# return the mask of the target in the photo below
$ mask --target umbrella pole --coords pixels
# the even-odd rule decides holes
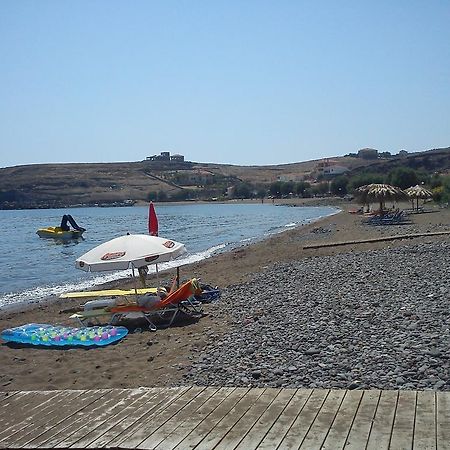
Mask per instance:
[[[156,262],[156,270],[157,286],[157,295],[159,292],[159,290],[161,286],[160,287],[159,274],[158,265]]]
[[[180,277],[179,266],[177,266],[177,273],[176,278],[177,284],[177,288],[179,288],[180,284]]]
[[[134,265],[132,263],[132,272],[134,285],[135,293],[136,297],[138,295],[137,288],[135,273],[134,269]]]

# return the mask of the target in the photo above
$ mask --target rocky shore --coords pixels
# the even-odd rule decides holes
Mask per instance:
[[[321,257],[311,257],[298,261],[278,265],[258,274],[249,282],[226,289],[215,313],[219,318],[231,317],[230,330],[220,338],[210,340],[184,377],[188,384],[231,386],[314,388],[450,389],[450,244],[446,242],[407,245],[402,247],[362,252],[353,252]]]

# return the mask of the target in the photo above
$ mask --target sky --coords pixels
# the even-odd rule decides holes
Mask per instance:
[[[139,161],[163,151],[180,154],[190,161],[245,165],[283,164],[343,155],[365,147],[396,153],[403,149],[411,152],[450,146],[450,2],[446,0],[347,1],[261,0],[132,0],[0,0],[0,167],[39,163]]]

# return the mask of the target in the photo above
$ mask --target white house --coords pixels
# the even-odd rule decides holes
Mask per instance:
[[[323,174],[326,175],[340,175],[345,173],[349,171],[350,170],[346,167],[337,165],[331,165],[323,168]]]

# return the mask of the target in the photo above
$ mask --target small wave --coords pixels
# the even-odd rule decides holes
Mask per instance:
[[[185,265],[197,262],[211,257],[222,250],[226,248],[231,244],[228,243],[224,243],[212,247],[204,251],[193,254],[186,257],[178,261],[184,263],[181,265]]]
[[[88,279],[85,281],[80,281],[68,283],[62,285],[50,286],[41,286],[36,288],[30,289],[15,293],[8,293],[0,297],[0,307],[14,305],[20,303],[37,303],[51,296],[58,296],[62,293],[87,289],[104,283],[117,280],[131,275],[131,270],[129,274],[123,271],[99,275]]]
[[[176,260],[161,264],[158,265],[158,271],[165,271],[178,266],[186,265],[194,263],[208,258],[214,255],[224,249],[230,245],[229,243],[224,243],[209,248],[203,251],[191,254],[186,255],[183,257]],[[149,273],[156,273],[156,266],[152,265],[154,266],[149,266]]]

